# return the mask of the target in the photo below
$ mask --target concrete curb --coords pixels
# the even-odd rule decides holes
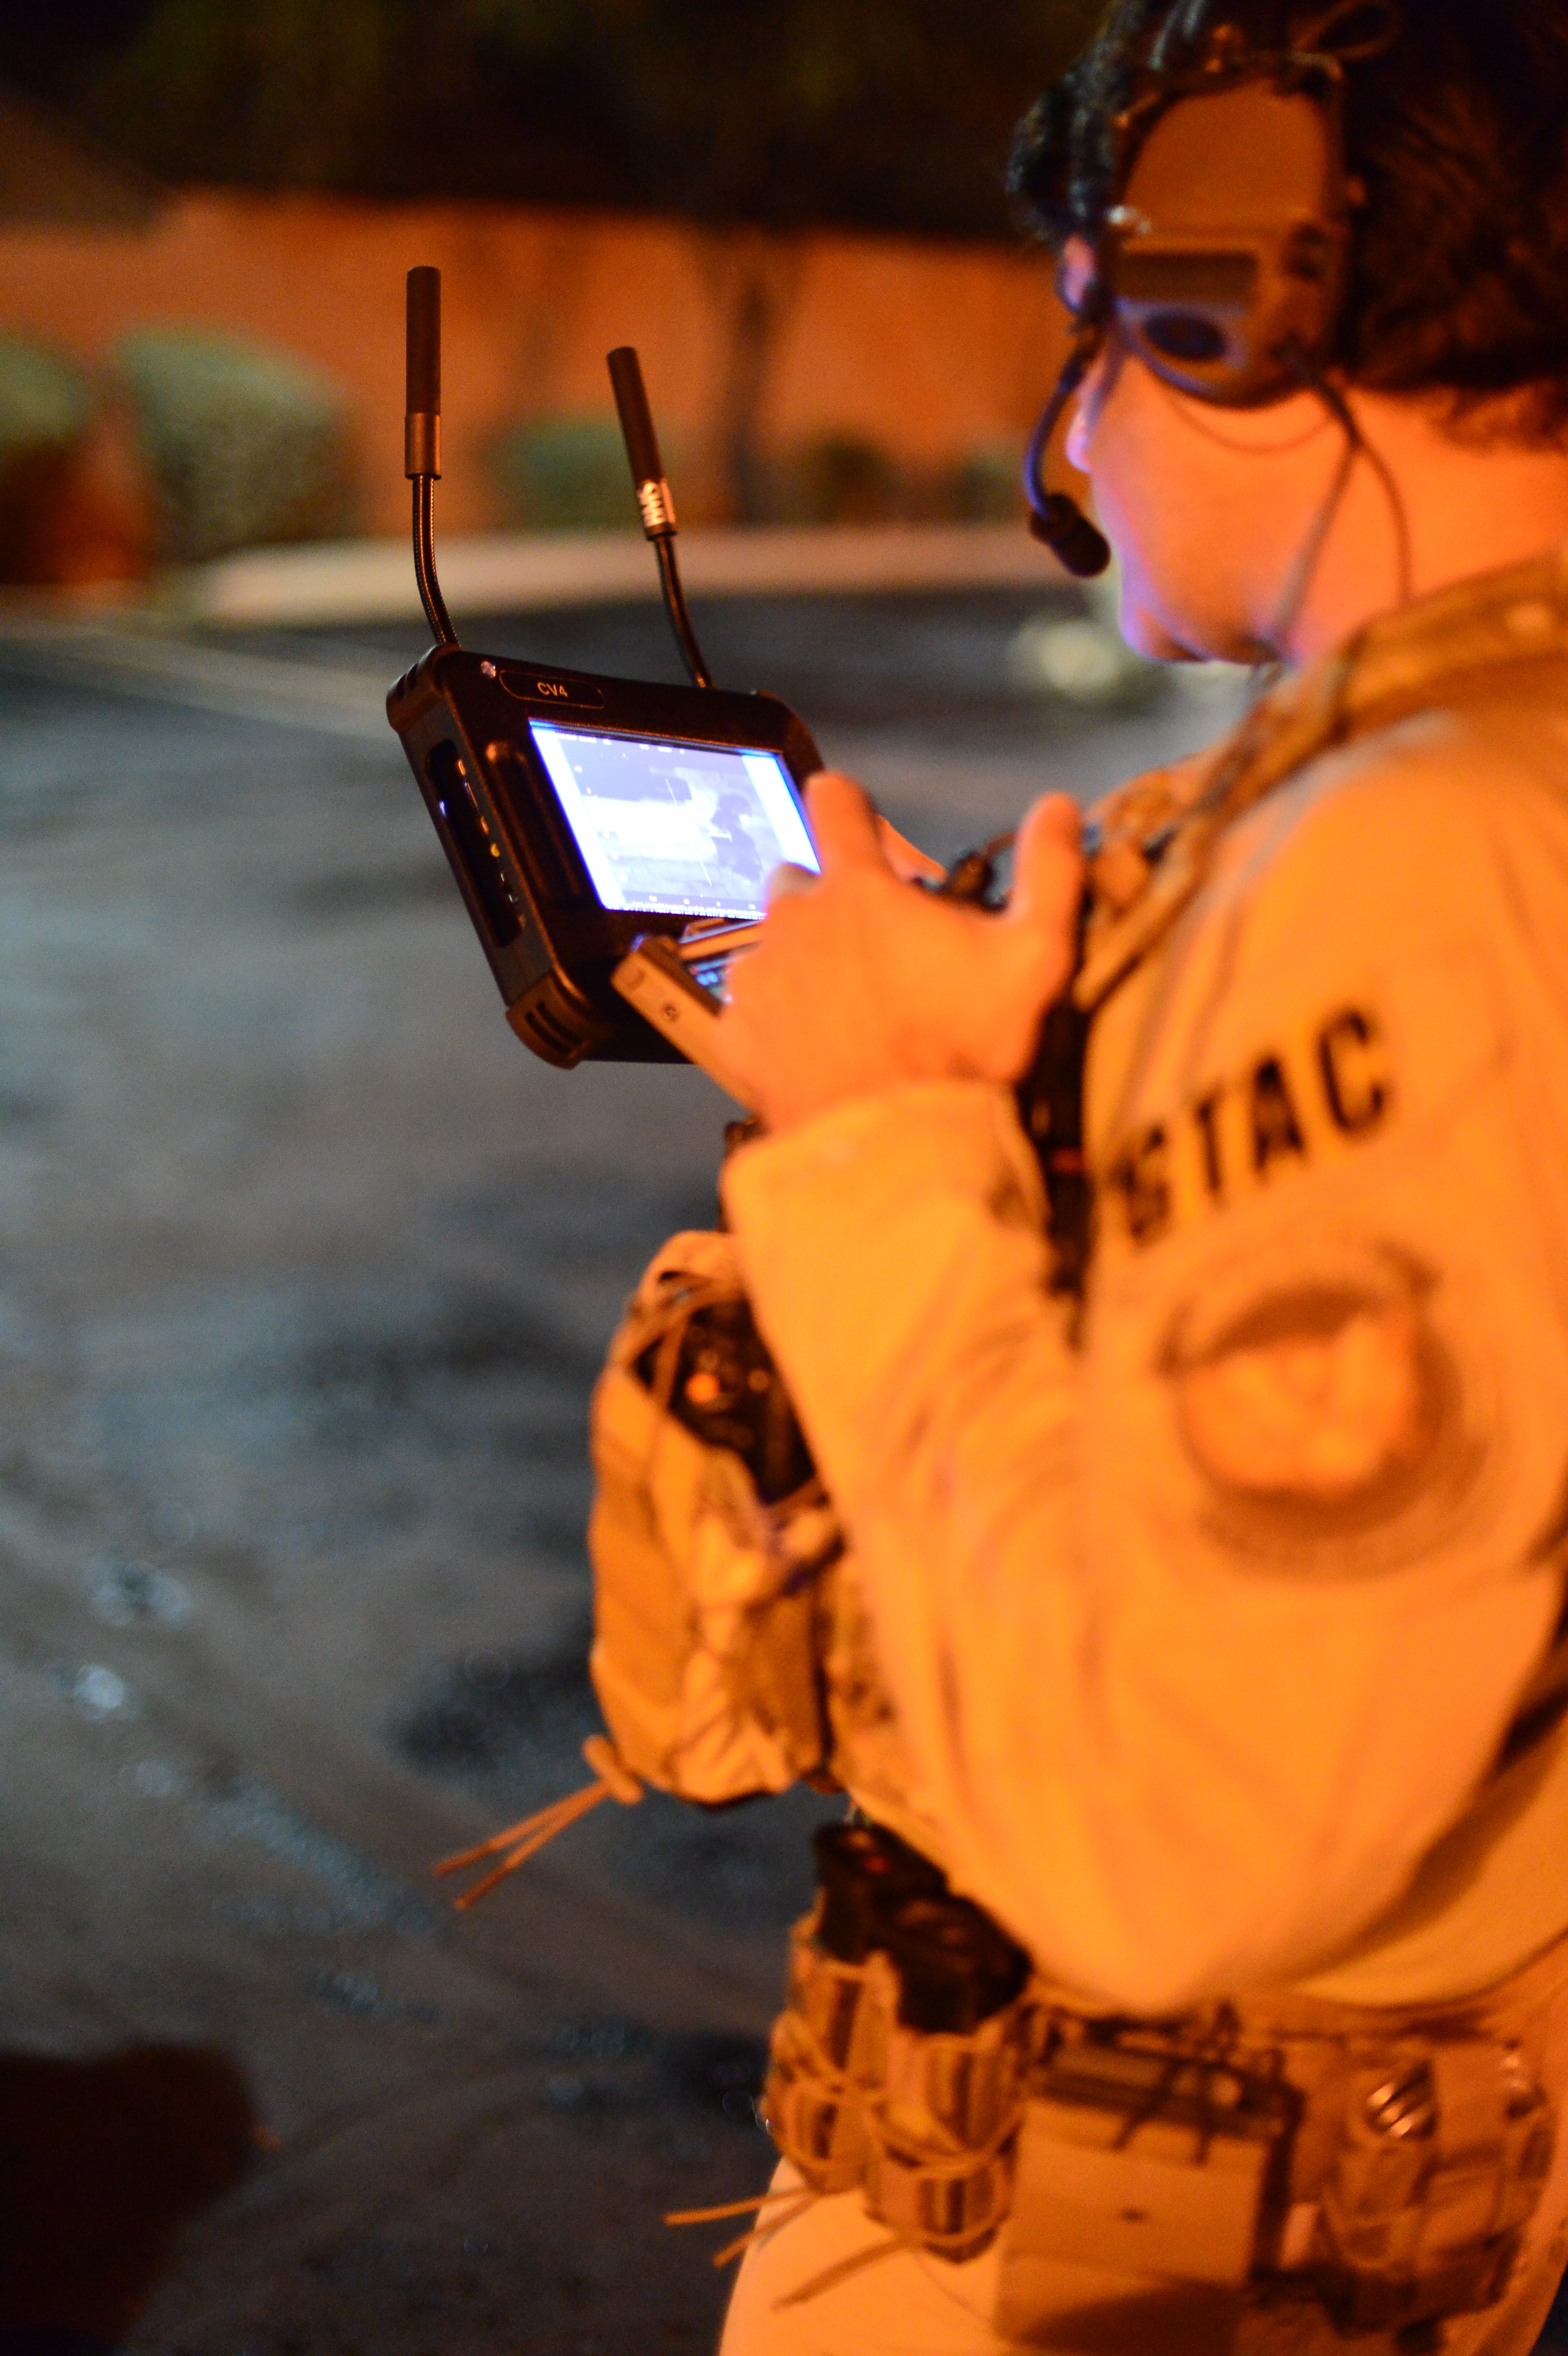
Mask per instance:
[[[1017,526],[924,526],[695,530],[680,539],[680,557],[688,588],[699,595],[858,594],[983,586],[1054,586],[1064,577],[1052,558]],[[184,619],[233,626],[412,619],[420,615],[409,548],[403,541],[357,542],[246,552],[184,576],[173,594]],[[444,594],[454,614],[610,603],[657,596],[656,574],[650,552],[638,533],[462,537],[437,543]]]
[[[688,586],[697,595],[886,594],[976,588],[1055,588],[1066,578],[1055,560],[1017,524],[717,529],[682,535],[679,552]],[[216,562],[163,575],[144,596],[121,594],[109,601],[118,621],[144,613],[165,624],[224,627],[301,627],[417,620],[421,615],[408,542],[400,540],[351,541],[247,551]],[[658,584],[651,552],[635,530],[609,533],[457,536],[437,543],[443,587],[454,616],[656,599]],[[83,601],[59,594],[12,593],[0,598],[0,627],[16,620],[80,617]]]

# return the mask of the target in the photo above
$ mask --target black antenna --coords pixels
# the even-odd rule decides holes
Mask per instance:
[[[663,466],[636,349],[624,346],[608,354],[608,364],[645,536],[656,552],[666,612],[693,686],[709,690],[714,683],[696,636],[683,592],[674,546],[677,530],[674,505]]]
[[[413,485],[412,538],[416,577],[423,608],[438,644],[453,648],[459,644],[439,586],[433,552],[432,484],[441,475],[441,273],[425,265],[410,270],[407,281],[407,380],[405,434],[405,474]]]

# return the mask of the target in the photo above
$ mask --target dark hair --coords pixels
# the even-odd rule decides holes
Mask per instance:
[[[1455,430],[1497,423],[1502,395],[1500,437],[1529,443],[1556,443],[1568,428],[1568,0],[1403,0],[1400,31],[1382,53],[1345,66],[1348,167],[1364,192],[1354,231],[1349,289],[1333,360],[1354,383],[1393,393],[1446,392]],[[1058,251],[1072,234],[1097,237],[1110,197],[1115,146],[1114,121],[1167,20],[1184,11],[1180,0],[1114,0],[1089,48],[1019,128],[1009,183],[1027,220]],[[1297,31],[1326,13],[1318,1],[1287,11]],[[1249,19],[1244,6],[1212,13]]]

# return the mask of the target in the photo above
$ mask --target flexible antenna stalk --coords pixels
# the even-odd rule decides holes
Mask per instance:
[[[682,586],[674,545],[677,531],[675,507],[664,469],[637,351],[624,346],[608,354],[609,369],[645,534],[656,551],[666,612],[692,685],[708,690],[715,684],[695,633]]]
[[[412,485],[412,538],[416,579],[423,609],[438,644],[453,648],[459,644],[439,585],[433,550],[432,486],[441,475],[441,273],[432,266],[411,268],[407,278],[407,347],[405,439],[405,473]]]

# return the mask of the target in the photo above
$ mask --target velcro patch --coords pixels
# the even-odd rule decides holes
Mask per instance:
[[[1397,1101],[1382,1022],[1371,1008],[1347,1004],[1333,1008],[1307,1031],[1264,1048],[1244,1069],[1205,1087],[1167,1119],[1149,1124],[1125,1141],[1111,1157],[1102,1190],[1115,1226],[1139,1247],[1151,1244],[1197,1215],[1238,1203],[1298,1171],[1380,1133]]]
[[[1211,1479],[1238,1490],[1262,1494],[1288,1492],[1326,1502],[1344,1500],[1419,1460],[1428,1442],[1421,1329],[1416,1315],[1406,1305],[1382,1306],[1332,1293],[1307,1291],[1271,1304],[1271,1332],[1230,1340],[1220,1353],[1180,1370],[1176,1376],[1181,1419],[1191,1452]]]
[[[1257,1558],[1349,1573],[1373,1569],[1434,1544],[1470,1491],[1484,1449],[1485,1400],[1464,1398],[1459,1371],[1433,1316],[1433,1280],[1395,1250],[1348,1245],[1314,1255],[1317,1265],[1284,1283],[1218,1280],[1179,1317],[1158,1358],[1183,1451],[1201,1482],[1210,1534]]]

